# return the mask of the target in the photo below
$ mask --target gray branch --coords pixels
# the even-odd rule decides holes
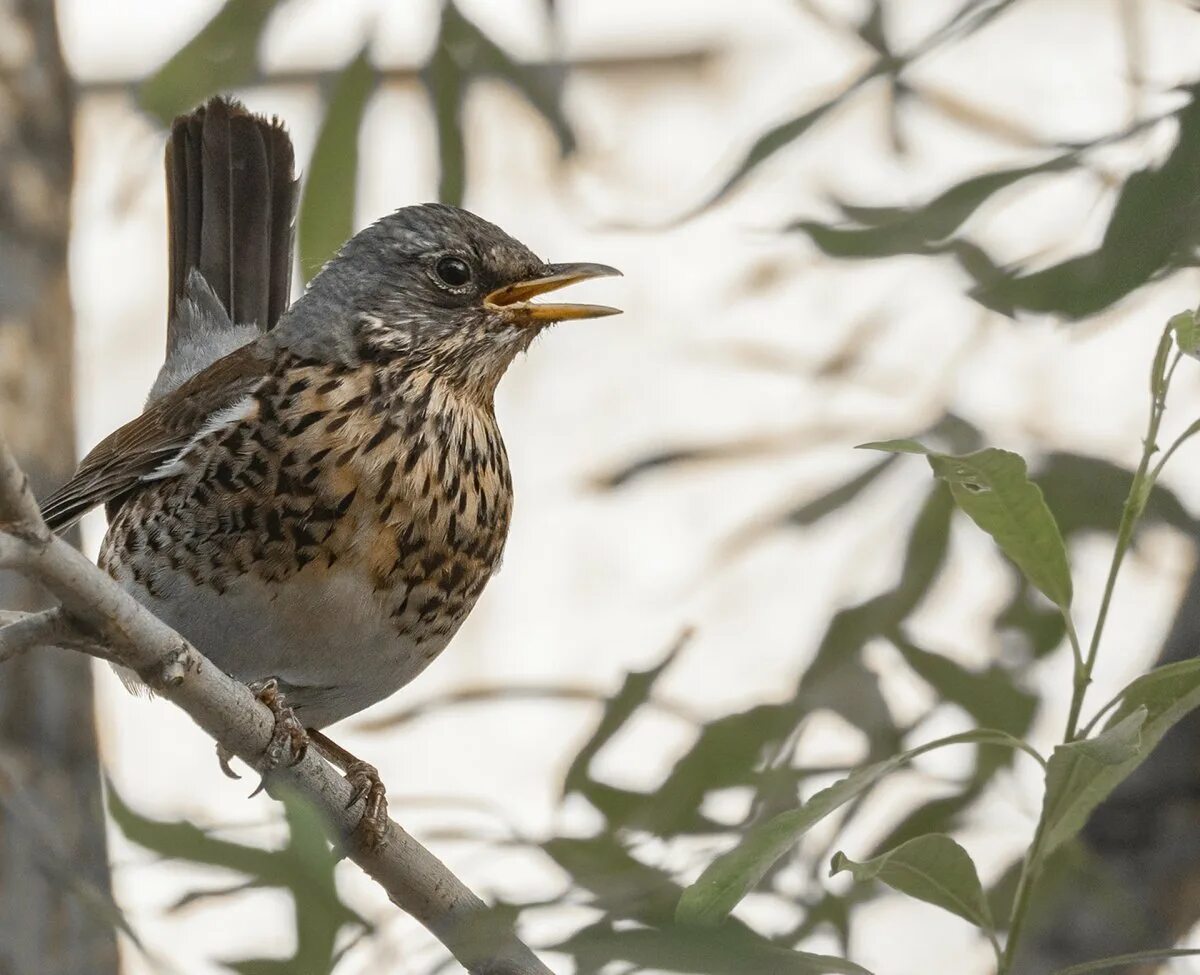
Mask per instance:
[[[84,556],[47,530],[23,474],[0,436],[0,567],[13,569],[44,585],[60,602],[60,607],[36,614],[4,614],[0,622],[0,659],[50,642],[85,649],[103,645],[105,655],[135,672],[159,694],[186,711],[214,740],[260,772],[273,727],[272,715],[243,685],[221,671],[190,644],[133,599]],[[358,866],[382,887],[394,903],[428,928],[473,975],[552,975],[509,926],[443,864],[392,820],[381,842],[370,849],[354,833],[362,806],[347,807],[352,790],[344,778],[311,749],[295,767],[272,771],[267,783],[267,792],[283,787],[301,793],[323,813],[332,837]]]

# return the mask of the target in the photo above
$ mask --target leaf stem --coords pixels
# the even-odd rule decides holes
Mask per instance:
[[[1166,405],[1166,394],[1182,353],[1176,352],[1169,367],[1165,368],[1164,343],[1170,343],[1170,325],[1164,332],[1151,377],[1152,403],[1141,457],[1123,507],[1113,555],[1096,621],[1086,655],[1081,660],[1076,650],[1076,666],[1072,697],[1064,741],[1069,742],[1076,737],[1079,717],[1092,676],[1119,572],[1150,493],[1166,459],[1193,432],[1191,428],[1174,444],[1154,469],[1150,471],[1150,460],[1159,449],[1156,441]]]
[[[1081,653],[1080,643],[1068,610],[1062,609],[1074,658],[1074,676],[1071,702],[1063,743],[1076,739],[1079,720],[1087,689],[1090,684],[1118,575],[1153,486],[1166,461],[1182,443],[1200,429],[1200,421],[1192,425],[1172,445],[1154,468],[1150,467],[1151,459],[1158,450],[1157,439],[1166,404],[1167,391],[1182,355],[1177,347],[1171,358],[1173,327],[1169,322],[1160,338],[1151,368],[1150,385],[1152,400],[1141,457],[1123,506],[1115,546],[1096,621],[1086,654]],[[1045,809],[1043,809],[1019,878],[1009,925],[1009,933],[997,975],[1009,975],[1028,913],[1034,888],[1042,866],[1041,846],[1045,827]]]

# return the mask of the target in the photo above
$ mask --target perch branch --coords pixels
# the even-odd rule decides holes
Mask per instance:
[[[0,436],[0,566],[18,571],[42,584],[62,604],[54,609],[32,614],[6,613],[0,620],[0,659],[49,643],[97,652],[133,670],[155,691],[187,712],[208,735],[260,772],[274,720],[243,684],[223,673],[190,644],[133,599],[85,557],[46,528],[25,477]],[[311,748],[299,765],[270,773],[267,792],[283,787],[302,793],[325,815],[332,837],[358,866],[382,887],[394,903],[428,928],[473,975],[552,975],[509,926],[443,864],[396,823],[389,821],[383,840],[371,849],[358,840],[354,829],[362,811],[358,805],[348,808],[351,786]]]

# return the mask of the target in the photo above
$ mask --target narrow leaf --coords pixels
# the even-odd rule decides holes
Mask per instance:
[[[993,926],[987,901],[974,864],[966,850],[948,835],[935,833],[917,837],[879,856],[864,862],[855,862],[840,852],[834,855],[830,874],[847,871],[859,882],[877,879],[900,892],[942,908],[977,926],[991,936]]]
[[[1200,949],[1181,948],[1179,949],[1161,949],[1136,952],[1082,963],[1058,970],[1052,975],[1085,975],[1117,968],[1124,968],[1142,962],[1165,961],[1173,958],[1190,957],[1200,955]]]
[[[846,959],[791,950],[772,943],[747,930],[728,926],[716,932],[680,927],[665,929],[640,928],[615,930],[602,922],[579,931],[562,943],[550,946],[546,949],[575,956],[579,971],[597,971],[617,960],[630,962],[639,969],[681,973],[685,975],[729,975],[733,973],[770,973],[774,975],[871,975],[866,969]]]
[[[856,449],[867,449],[893,453],[930,454],[930,450],[919,442],[908,438],[870,442],[858,445]]]
[[[298,239],[302,275],[309,281],[353,233],[357,183],[359,131],[367,103],[375,87],[376,77],[365,48],[343,69],[333,89],[310,162],[298,219]]]
[[[675,914],[682,923],[705,925],[719,923],[754,888],[774,863],[785,854],[817,823],[920,754],[948,745],[966,743],[1000,745],[1020,748],[1042,761],[1033,748],[1005,733],[989,729],[982,729],[937,740],[860,769],[814,795],[799,809],[786,811],[751,828],[736,847],[714,860],[694,883],[684,890]]]

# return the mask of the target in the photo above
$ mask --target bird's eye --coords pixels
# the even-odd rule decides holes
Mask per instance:
[[[461,287],[470,282],[472,274],[470,266],[461,258],[450,256],[438,259],[435,268],[437,275],[446,285],[453,287]]]

